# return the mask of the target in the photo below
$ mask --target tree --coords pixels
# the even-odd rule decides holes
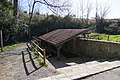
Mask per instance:
[[[29,13],[28,11],[29,15],[30,16],[31,9],[32,5],[32,0],[27,0],[29,9]]]
[[[101,33],[104,32],[104,27],[106,26],[106,22],[105,19],[109,11],[109,5],[108,4],[104,6],[99,5],[97,2],[97,0],[96,1],[96,13],[95,17],[96,23],[96,31]]]
[[[87,0],[87,4],[86,11],[86,26],[88,26],[89,16],[93,8],[93,7],[92,3],[88,0]]]
[[[81,0],[80,9],[81,13],[80,17],[82,20],[81,24],[82,22],[82,27],[84,24],[83,18],[84,16],[84,4],[83,0]]]
[[[8,22],[8,20],[11,16],[11,11],[13,7],[12,8],[12,3],[10,1],[6,0],[0,0],[0,30],[3,30],[4,26],[6,22],[7,20]]]
[[[54,8],[54,12],[57,16],[64,15],[68,15],[69,13],[69,16],[71,12],[70,11],[71,5],[71,1],[69,0],[53,0],[52,4],[57,6],[61,6],[59,5],[64,4],[64,5],[65,6],[60,8],[58,7]],[[66,5],[67,7],[66,9],[65,7]]]
[[[16,17],[18,12],[18,0],[14,0],[14,7],[13,12],[13,16]]]
[[[4,0],[0,0],[0,17],[1,19],[0,20],[5,20],[6,17],[7,18],[10,14],[11,16],[11,12],[10,12],[12,9],[12,3],[10,1]],[[4,19],[2,19],[3,17]]]
[[[11,14],[11,12],[13,8],[13,6],[11,2],[12,1],[4,0],[0,0],[0,30],[2,30],[3,34],[4,37],[2,38],[6,39],[7,35],[10,31],[10,26],[9,25],[11,17],[12,12]]]
[[[29,38],[31,38],[30,29],[32,19],[35,5],[37,3],[43,4],[44,5],[49,9],[55,14],[56,14],[55,9],[56,8],[62,11],[65,7],[67,7],[66,3],[68,2],[64,1],[66,2],[62,2],[64,3],[59,5],[54,5],[48,1],[46,0],[34,0],[32,7],[32,11],[30,15],[29,22]]]
[[[14,42],[15,41],[19,39],[17,38],[19,38],[23,35],[24,31],[28,30],[26,29],[26,25],[22,24],[24,23],[18,19],[20,17],[17,16],[18,10],[17,5],[18,7],[18,0],[15,1],[15,0],[14,1],[10,0],[0,0],[0,30],[4,31],[3,32],[3,40],[5,44]]]
[[[89,16],[93,8],[92,2],[89,1],[91,0],[80,0],[80,17],[83,28],[84,26],[88,26]]]

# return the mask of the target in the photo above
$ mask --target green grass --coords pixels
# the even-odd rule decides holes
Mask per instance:
[[[91,33],[90,35],[89,33],[89,38],[92,39],[102,40],[106,41],[119,42],[120,42],[120,35],[111,35],[103,34],[95,33]],[[108,37],[109,35],[109,39]]]
[[[47,68],[49,66],[46,64],[44,64],[44,61],[40,55],[39,55],[37,59],[37,60],[39,63],[39,65],[41,65]]]
[[[18,45],[19,44],[14,44],[12,45],[3,47],[3,50],[6,51],[10,51],[15,49]]]
[[[44,60],[43,60],[42,56],[41,56],[35,51],[34,50],[34,55],[38,56],[37,57],[37,60],[39,64],[39,65],[43,66],[47,68],[49,66],[46,64],[44,64]]]

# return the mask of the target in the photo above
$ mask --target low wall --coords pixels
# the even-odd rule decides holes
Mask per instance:
[[[85,55],[87,55],[95,57],[111,57],[120,56],[120,43],[107,42],[103,41],[95,40],[83,40],[78,38],[76,39],[75,39],[69,42],[73,42],[69,44],[71,44],[72,48],[71,48],[68,50],[78,55],[82,55],[80,54]],[[69,48],[70,45],[68,46]]]

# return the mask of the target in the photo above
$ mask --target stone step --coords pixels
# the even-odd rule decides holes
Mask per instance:
[[[78,64],[73,66],[66,67],[57,69],[57,72],[58,70],[61,74],[54,76],[52,76],[44,78],[38,79],[41,80],[67,80],[80,79],[84,77],[85,77],[97,74],[103,72],[116,68],[120,67],[120,61],[118,60],[115,60],[111,61],[107,61],[101,62],[95,61],[87,62],[82,64]]]
[[[108,62],[110,61],[98,62],[95,61],[87,63],[83,64],[80,64],[73,66],[62,68],[56,70],[60,72],[61,72],[61,73],[66,75],[66,76],[71,78],[72,79],[80,78],[91,75],[105,71],[116,67],[120,66],[120,61],[116,61]]]
[[[38,79],[39,80],[72,80],[72,79],[68,77],[64,74],[60,74],[58,75],[52,76],[44,78]]]
[[[106,61],[104,62],[92,61],[90,62],[83,63],[81,64],[77,64],[75,65],[62,68],[58,68],[57,70],[59,71],[64,70],[71,69],[75,67],[81,66],[83,68],[87,66],[95,66],[101,64],[106,64],[107,62]]]

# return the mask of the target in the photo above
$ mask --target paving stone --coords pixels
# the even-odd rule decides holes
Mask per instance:
[[[96,61],[93,61],[85,63],[85,65],[89,65],[90,66],[95,64],[99,64],[101,62]]]
[[[56,79],[62,78],[67,76],[64,74],[60,74],[55,76],[51,77],[53,78],[57,78]]]
[[[77,73],[75,72],[71,71],[73,72],[65,72],[66,76],[76,75],[75,74]]]
[[[60,78],[57,80],[72,80],[72,79],[65,77],[64,78]]]
[[[63,72],[65,68],[65,70],[69,70],[72,69],[72,65],[71,67],[66,67],[55,69],[58,71],[62,71],[63,69]]]
[[[48,77],[39,79],[37,80],[52,80],[52,78],[51,77]]]
[[[53,79],[51,80],[58,80],[58,79],[54,77],[50,77]]]
[[[71,78],[73,80],[73,79],[77,79],[81,77],[80,73],[79,76],[77,73],[76,75],[72,75]]]

